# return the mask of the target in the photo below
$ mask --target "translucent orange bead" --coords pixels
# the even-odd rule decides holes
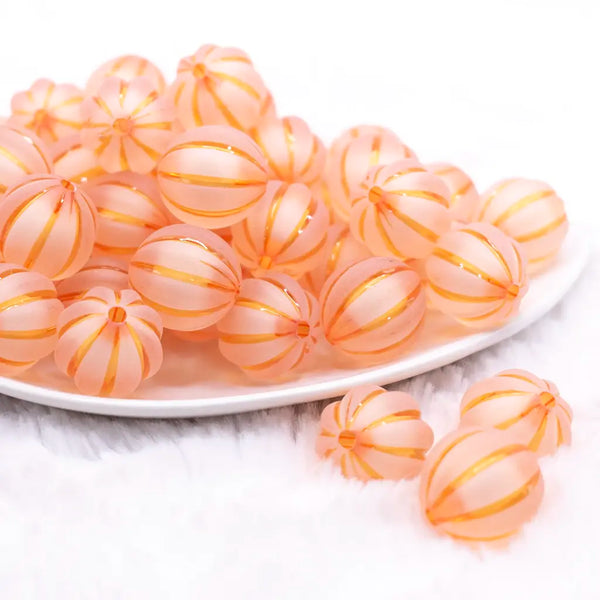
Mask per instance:
[[[472,180],[466,173],[456,166],[449,163],[438,162],[425,165],[427,169],[442,179],[447,186],[450,192],[450,210],[453,220],[463,222],[470,222],[475,220],[477,210],[479,206],[479,194]]]
[[[96,230],[96,210],[87,194],[77,185],[56,175],[30,175],[7,191],[0,206],[0,251],[5,260],[22,265],[26,268],[40,272],[54,280],[64,279],[76,273],[89,259],[93,248]]]
[[[93,256],[79,271],[70,277],[56,283],[56,288],[59,300],[66,306],[80,299],[91,289],[99,286],[118,291],[129,287],[128,264],[121,258],[106,256]]]
[[[481,329],[497,326],[517,313],[522,299],[528,288],[528,280],[523,259],[518,244],[497,228],[485,223],[473,223],[447,233],[441,237],[432,254],[426,261],[427,286],[428,298],[432,306],[470,327]]]
[[[79,390],[86,394],[104,396],[126,397],[134,391],[142,381],[154,375],[161,365],[163,357],[161,342],[162,324],[157,312],[143,303],[137,293],[129,289],[117,291],[102,287],[94,287],[82,298],[64,310],[58,322],[59,339],[55,351],[55,361],[59,369],[71,377]]]
[[[366,176],[371,167],[379,165],[386,165],[396,161],[408,158],[415,158],[414,152],[399,140],[395,134],[387,129],[375,126],[359,126],[347,130],[332,143],[327,159],[326,172],[326,179],[333,207],[342,221],[348,222],[351,208],[351,203],[357,192],[357,188]]]
[[[157,165],[157,178],[162,197],[168,209],[178,218],[185,222],[213,229],[226,227],[244,219],[250,210],[265,194],[267,179],[267,164],[262,152],[251,138],[242,132],[227,126],[207,126],[193,129],[174,137]]]
[[[517,441],[527,446],[539,455],[552,454],[563,444],[570,444],[572,412],[568,404],[564,401],[555,385],[526,371],[516,369],[504,371],[493,377],[478,381],[467,390],[461,402],[461,426],[493,427],[506,431]]]
[[[129,269],[130,283],[146,303],[159,311],[165,327],[171,329],[193,331],[209,327],[223,317],[232,306],[239,291],[241,272],[238,260],[230,246],[214,233],[195,226],[182,224],[167,226],[147,237],[132,258]]]
[[[422,468],[426,453],[433,443],[433,431],[422,419],[418,404],[411,396],[402,392],[389,392],[379,386],[363,385],[349,391],[342,400],[329,404],[322,412],[316,448],[318,454],[339,464],[343,475],[349,478],[356,478],[366,481],[372,479],[402,479],[416,477]]]
[[[165,90],[166,85],[164,77],[159,68],[147,59],[136,55],[124,55],[112,59],[103,64],[92,73],[87,83],[86,88],[87,93],[92,95],[96,93],[106,78],[111,77],[117,77],[129,83],[134,78],[142,76],[148,78],[156,90],[162,94]]]
[[[0,376],[15,375],[27,369],[54,350],[57,339],[57,321],[63,309],[62,303],[58,300],[54,285],[48,278],[41,274],[29,271],[17,265],[0,262]]]
[[[81,138],[84,145],[95,152],[99,165],[108,172],[132,170],[143,174],[151,171],[172,137],[171,129],[174,116],[174,108],[170,100],[160,94],[150,80],[144,77],[137,77],[128,82],[116,77],[111,77],[104,80],[94,96],[86,97],[81,108],[85,123],[81,131]]]
[[[298,368],[316,343],[318,332],[318,312],[315,300],[301,288],[299,284],[288,276],[274,272],[259,279],[247,279],[242,282],[239,295],[233,307],[217,325],[219,332],[219,349],[225,358],[238,366],[251,377],[259,379],[275,379],[288,375]]]
[[[486,542],[499,542],[517,533],[523,524],[530,520],[537,511],[543,496],[544,486],[536,455],[505,432],[494,429],[462,428],[441,439],[428,454],[421,475],[420,497],[422,509],[426,520],[439,531],[459,540],[473,543]]]
[[[50,173],[52,169],[52,161],[50,153],[44,142],[31,132],[25,131],[4,125],[0,125],[0,194],[4,193],[8,188],[17,183],[26,176],[35,173]]]
[[[414,337],[425,315],[425,294],[419,275],[399,260],[388,257],[371,257],[335,271],[326,281],[320,295],[321,311],[321,323],[327,340],[340,352],[362,363],[377,363],[392,359],[399,355]]]
[[[415,159],[407,159],[384,166],[374,167],[357,189],[357,194],[352,203],[350,215],[350,225],[353,235],[367,246],[373,254],[383,256],[394,256],[401,259],[410,258],[422,258],[430,254],[439,237],[449,229],[452,221],[449,209],[450,201],[450,193],[444,182],[437,176],[429,172]]]
[[[11,101],[12,115],[9,120],[9,124],[19,127],[29,129],[47,143],[53,143],[61,138],[78,132],[82,126],[81,107],[84,97],[84,92],[72,84],[57,84],[47,79],[38,79],[28,90],[15,94]]]
[[[228,125],[237,129],[250,130],[258,123],[268,92],[263,82],[246,53],[239,49],[204,45],[193,55],[183,58],[179,63],[176,81],[170,86],[170,94],[176,106],[178,118],[186,129],[205,125]]]
[[[95,152],[89,148],[83,146],[80,134],[74,134],[62,138],[51,146],[50,151],[54,167],[54,172],[59,175],[76,183],[83,183],[93,179],[105,173],[106,171],[99,166]]]
[[[367,248],[356,240],[350,233],[346,226],[339,224],[329,225],[327,233],[327,238],[321,258],[315,267],[305,274],[302,280],[303,287],[318,296],[326,280],[336,269],[340,269],[371,256]]]
[[[125,171],[98,177],[85,188],[98,211],[98,225],[95,248],[106,254],[131,256],[147,236],[155,231],[170,224],[168,213],[161,200],[156,181],[152,176]]]
[[[528,271],[533,272],[546,266],[559,250],[568,230],[568,222],[563,202],[549,185],[543,182],[526,179],[509,179],[498,183],[482,194],[478,220],[492,224],[520,243],[528,262]]]
[[[325,245],[329,222],[327,210],[324,204],[315,198],[304,184],[288,184],[277,180],[269,183],[264,199],[258,204],[243,222],[235,224],[232,228],[233,247],[242,263],[256,275],[271,271],[281,271],[296,278],[316,266],[321,259],[322,251]]]
[[[269,169],[269,175],[273,178],[290,183],[300,182],[310,186],[318,180],[324,168],[326,152],[323,144],[302,119],[293,116],[280,119],[268,119],[261,122],[253,136],[267,158]]]

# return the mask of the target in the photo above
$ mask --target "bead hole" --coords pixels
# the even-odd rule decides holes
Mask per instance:
[[[110,308],[108,314],[108,318],[113,322],[118,323],[122,323],[126,320],[127,316],[127,312],[123,307],[119,306],[114,306]]]

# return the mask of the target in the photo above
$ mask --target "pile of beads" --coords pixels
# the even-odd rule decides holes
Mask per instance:
[[[217,352],[249,377],[270,380],[299,376],[319,351],[355,367],[392,360],[406,352],[421,333],[429,311],[439,310],[455,323],[478,329],[500,326],[517,313],[531,274],[550,264],[569,228],[562,201],[546,183],[523,179],[503,179],[480,197],[472,180],[461,168],[449,163],[424,164],[395,133],[381,126],[361,125],[346,130],[327,147],[301,117],[278,115],[274,98],[248,55],[238,49],[204,44],[195,54],[182,58],[170,82],[150,60],[129,54],[111,59],[91,73],[84,87],[41,79],[13,97],[10,115],[0,127],[0,229],[1,283],[8,289],[5,302],[24,297],[19,313],[35,315],[13,350],[0,355],[6,373],[17,373],[54,350],[58,366],[83,393],[118,396],[131,394],[140,382],[160,369],[162,327],[189,343],[189,352]],[[349,472],[402,472],[373,458],[359,443]],[[428,439],[424,432],[420,445],[410,437],[410,452],[425,451]],[[558,432],[538,440],[542,449],[558,443]],[[564,416],[559,412],[555,422],[565,440]],[[472,409],[464,416],[485,418],[481,410]],[[407,398],[388,401],[408,406]],[[363,441],[382,433],[375,429]]]
[[[421,418],[418,402],[402,392],[390,392],[375,386],[363,386],[350,390],[342,400],[328,405],[322,412],[316,444],[317,454],[338,464],[344,477],[364,480],[411,478],[420,475],[420,503],[424,519],[439,532],[468,543],[501,542],[517,533],[523,525],[533,517],[542,501],[544,484],[537,458],[542,455],[554,453],[560,445],[570,444],[572,412],[568,404],[561,398],[555,385],[523,370],[510,370],[476,383],[468,389],[462,400],[459,427],[444,437],[429,451],[433,443],[433,432]]]

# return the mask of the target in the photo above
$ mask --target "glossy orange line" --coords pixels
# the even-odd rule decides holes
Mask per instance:
[[[117,372],[119,362],[120,336],[121,328],[117,326],[114,329],[114,335],[113,335],[111,351],[102,386],[99,393],[100,396],[105,396],[110,394],[113,390],[115,385]]]
[[[148,222],[144,220],[131,215],[115,211],[102,207],[97,207],[97,211],[99,215],[116,222],[128,225],[132,225],[153,230],[159,229],[159,226]]]
[[[446,299],[459,302],[476,303],[480,303],[500,301],[504,300],[505,296],[479,296],[479,297],[462,294],[448,290],[436,285],[432,281],[428,281],[428,284],[431,289],[440,296]]]
[[[317,210],[317,202],[311,197],[309,204],[297,223],[293,230],[285,241],[278,250],[277,254],[283,255],[285,251],[289,249],[290,247],[306,229],[309,225]]]
[[[226,217],[239,214],[252,206],[263,197],[264,192],[261,190],[260,194],[258,195],[249,202],[236,208],[216,211],[195,209],[188,206],[181,205],[163,191],[162,194],[168,202],[183,212],[199,216],[208,217]]]
[[[297,344],[295,343],[291,343],[287,348],[270,359],[261,363],[250,365],[245,365],[241,367],[244,369],[253,371],[257,371],[268,368],[278,363],[286,357],[290,352],[296,348]]]
[[[134,135],[130,133],[129,138],[133,143],[147,154],[153,161],[158,161],[161,156],[161,154],[153,148],[142,142]]]
[[[140,363],[140,368],[142,375],[142,379],[146,379],[148,375],[149,369],[149,360],[146,351],[142,342],[137,332],[130,323],[126,324],[128,330],[137,352]]]
[[[469,401],[461,410],[461,416],[479,404],[507,396],[513,396],[526,395],[531,392],[521,390],[498,390],[493,392],[489,392],[476,397]]]
[[[72,319],[63,325],[58,331],[58,336],[62,337],[66,331],[75,326],[91,318],[98,317],[103,317],[102,313],[90,313]]]
[[[235,302],[235,306],[239,306],[253,309],[268,313],[273,315],[287,319],[294,322],[296,321],[296,317],[290,315],[276,308],[266,304],[248,298],[242,297],[238,297]]]
[[[405,225],[421,236],[434,243],[438,240],[439,236],[437,234],[399,210],[395,207],[389,204],[385,203],[385,208],[389,210],[393,215]]]
[[[210,79],[206,79],[205,82],[206,89],[213,100],[218,109],[225,118],[228,124],[233,127],[237,129],[243,129],[242,126],[229,109],[223,102],[219,96],[214,88],[214,85]]]
[[[480,211],[479,216],[477,220],[479,221],[483,220],[483,218],[487,210],[497,195],[512,183],[516,180],[514,179],[508,179],[497,186],[488,196],[485,202]]]
[[[540,200],[554,195],[555,194],[553,190],[542,190],[523,197],[512,205],[494,220],[493,225],[498,226],[507,220],[516,213],[530,205]]]
[[[385,190],[385,193],[388,194],[405,197],[410,197],[426,199],[438,204],[446,208],[449,208],[449,203],[445,197],[435,193],[423,190],[413,190],[401,189],[399,190]]]
[[[201,141],[187,142],[176,145],[168,151],[168,154],[185,149],[199,149],[214,150],[227,153],[249,161],[250,162],[264,173],[265,172],[264,165],[259,162],[255,157],[239,148],[226,143],[222,143],[215,141],[205,140],[207,141]]]
[[[487,248],[491,251],[498,261],[502,266],[506,274],[509,281],[512,282],[513,276],[508,264],[504,256],[494,244],[484,235],[479,232],[469,229],[464,228],[462,231],[478,239],[484,243]]]
[[[199,275],[194,274],[164,266],[138,261],[132,261],[130,266],[170,279],[197,286],[228,292],[232,291],[231,287],[223,285]]]
[[[416,420],[420,419],[421,415],[420,410],[408,410],[404,411],[398,412],[385,416],[370,423],[363,431],[371,430],[381,425],[385,425],[397,422],[411,420]]]
[[[0,145],[0,155],[5,157],[11,162],[17,166],[26,174],[31,174],[32,172],[24,162],[6,148]]]
[[[41,339],[55,335],[56,331],[56,327],[50,327],[50,328],[23,330],[0,330],[0,338],[5,339]]]
[[[373,216],[375,224],[386,247],[395,257],[403,258],[402,254],[395,246],[387,230],[383,221],[384,215],[376,206],[366,208],[363,214],[365,217],[367,210],[373,211]],[[386,222],[389,226],[389,221],[385,215]],[[363,232],[363,242],[364,240],[364,230]],[[363,228],[364,226],[364,218],[363,220]]]
[[[231,83],[241,89],[248,94],[257,100],[261,100],[261,95],[249,84],[238,78],[232,75],[226,73],[215,71],[211,71],[211,75],[216,77],[221,80]]]
[[[383,476],[363,459],[360,455],[355,452],[351,451],[348,454],[351,458],[355,460],[368,476],[373,479],[383,479]]]
[[[292,177],[294,173],[295,159],[294,149],[295,139],[289,118],[285,117],[287,118],[282,119],[283,131],[285,144],[287,148],[288,154],[288,166],[289,176]]]
[[[348,402],[348,407],[347,413],[345,419],[345,428],[350,429],[358,416],[365,406],[369,404],[372,400],[386,392],[386,390],[380,389],[372,391],[360,401],[355,408],[351,415],[348,414],[350,406],[350,402]]]
[[[105,322],[103,325],[89,335],[80,345],[68,364],[67,369],[67,374],[71,377],[75,376],[79,367],[92,346],[103,332],[107,326]]]
[[[562,216],[548,224],[547,225],[527,234],[522,235],[514,238],[517,242],[521,243],[528,242],[532,240],[543,236],[553,231],[559,227],[568,220],[565,213]]]
[[[134,117],[137,115],[152,103],[158,99],[158,94],[156,90],[153,90],[135,107],[131,113],[131,116]]]
[[[198,310],[194,309],[179,309],[166,306],[152,300],[143,294],[138,290],[136,290],[145,303],[159,312],[160,312],[174,316],[187,318],[192,317],[196,317],[209,315],[229,307],[231,303],[227,302],[207,309],[202,309]]]
[[[420,448],[414,448],[390,446],[375,444],[362,444],[362,447],[367,448],[390,455],[403,457],[420,460],[425,460],[425,450]]]
[[[382,137],[379,133],[373,137],[370,155],[369,156],[369,166],[371,167],[379,164],[380,160],[380,153],[381,149]]]

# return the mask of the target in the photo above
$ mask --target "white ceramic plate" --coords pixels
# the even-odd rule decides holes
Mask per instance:
[[[36,403],[71,410],[115,416],[175,418],[227,414],[294,404],[343,395],[353,386],[369,383],[383,385],[411,377],[450,363],[497,343],[515,334],[541,317],[563,297],[582,272],[588,256],[589,244],[587,234],[579,227],[572,227],[560,254],[550,269],[532,280],[518,317],[499,329],[476,334],[435,313],[428,317],[423,334],[407,356],[394,362],[375,367],[359,369],[335,364],[335,359],[326,354],[316,357],[313,367],[295,380],[278,384],[253,384],[234,367],[221,359],[212,342],[205,344],[189,344],[170,337],[165,340],[165,361],[159,373],[140,387],[135,398],[125,399],[100,398],[78,394],[70,380],[57,371],[51,356],[42,361],[18,379],[0,378],[0,393]]]

